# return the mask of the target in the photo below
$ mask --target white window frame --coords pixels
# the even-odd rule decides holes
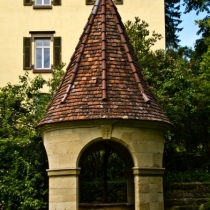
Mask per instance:
[[[48,39],[38,38],[34,40],[34,59],[35,69],[40,70],[52,69],[51,68],[51,52],[52,50],[50,44],[50,38]],[[44,49],[49,49],[49,65],[48,67],[44,67],[44,62],[45,58]],[[37,49],[41,49],[41,68],[38,68],[37,65],[36,59],[37,55]],[[43,43],[44,40],[49,40],[49,46],[44,46]],[[42,46],[36,46],[36,42],[38,41],[42,41]]]
[[[29,31],[29,32],[31,35],[31,43],[32,41],[31,50],[31,63],[32,67],[31,68],[33,69],[33,73],[48,73],[52,72],[53,65],[54,59],[54,41],[54,37],[55,31]],[[49,39],[50,41],[50,68],[38,68],[38,70],[35,66],[35,55],[36,57],[35,50],[35,40],[38,39]]]
[[[35,0],[34,3],[34,5],[41,6],[47,6],[51,5],[51,0],[49,0],[49,4],[44,4],[44,0],[40,0],[43,2],[40,4],[37,3],[38,0]]]

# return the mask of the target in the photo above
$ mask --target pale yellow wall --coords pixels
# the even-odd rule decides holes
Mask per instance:
[[[78,41],[91,10],[92,6],[85,5],[85,0],[62,0],[62,6],[53,6],[52,9],[35,10],[32,6],[23,6],[23,0],[9,0],[1,2],[0,13],[0,87],[9,82],[13,84],[18,82],[18,75],[24,75],[23,64],[23,37],[30,37],[29,31],[56,31],[55,36],[62,36],[62,61],[68,63]],[[164,35],[164,0],[152,0],[152,2],[147,0],[124,0],[124,5],[117,5],[119,11],[124,22],[128,20],[133,20],[136,15],[149,23],[151,31],[154,30]],[[165,48],[165,38],[157,44],[156,48]],[[51,75],[49,74],[44,74],[45,79]],[[32,77],[33,73],[30,71]]]

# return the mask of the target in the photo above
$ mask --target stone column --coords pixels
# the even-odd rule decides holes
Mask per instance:
[[[65,169],[54,169],[56,170],[51,169],[47,170],[49,178],[49,210],[78,210],[79,202],[79,195],[78,193],[79,189],[78,180],[78,176],[80,172],[80,168],[69,168]]]
[[[164,172],[164,168],[140,168],[134,167],[133,170],[135,186],[135,210],[164,210],[163,197],[163,188],[162,177]]]
[[[126,175],[127,181],[127,202],[130,203],[134,203],[134,199],[135,201],[134,196],[134,177],[132,171],[130,170],[131,171],[127,171]]]

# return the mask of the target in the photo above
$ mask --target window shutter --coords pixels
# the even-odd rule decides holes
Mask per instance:
[[[23,40],[23,69],[26,70],[30,70],[31,68],[31,38],[29,37],[24,37]]]
[[[86,0],[86,5],[93,5],[95,2],[95,0]]]
[[[117,4],[123,4],[123,0],[114,0],[114,3]]]
[[[61,5],[61,0],[53,0],[53,5]]]
[[[54,66],[55,67],[60,64],[61,64],[61,37],[54,37],[54,41],[53,45],[54,45],[53,50],[54,64],[53,62]]]
[[[33,4],[32,1],[33,0],[24,0],[24,6],[31,6]]]

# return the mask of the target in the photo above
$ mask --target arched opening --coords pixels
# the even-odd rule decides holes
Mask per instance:
[[[117,142],[108,140],[102,140],[91,145],[84,150],[80,158],[79,162],[79,166],[81,169],[79,180],[79,209],[97,209],[102,207],[108,209],[113,209],[118,208],[128,210],[134,209],[134,180],[132,170],[133,165],[133,161],[131,156],[128,150],[123,146]]]

